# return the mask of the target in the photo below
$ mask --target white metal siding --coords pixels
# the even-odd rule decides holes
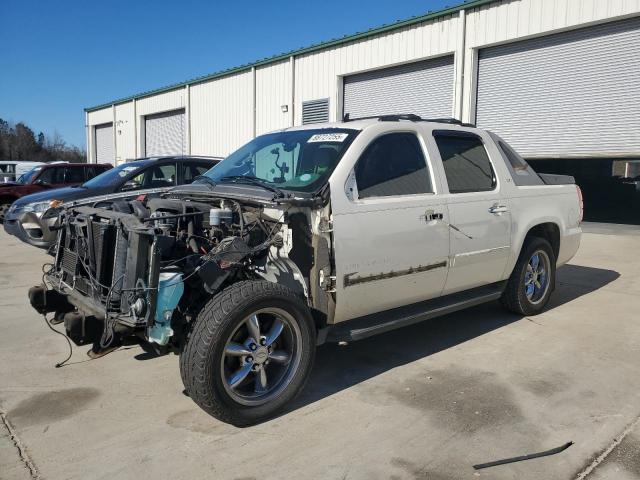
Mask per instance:
[[[603,156],[640,154],[640,32],[640,17],[484,49],[479,52],[477,116],[477,125],[494,131],[505,138],[522,154],[528,156]]]
[[[115,160],[113,128],[113,123],[107,123],[109,124],[97,125],[94,128],[96,155],[96,163],[109,163],[114,164]]]
[[[252,138],[252,105],[253,101],[252,86],[252,75],[251,71],[247,71],[200,84],[194,85],[190,88],[191,120],[191,152],[195,155],[210,155],[225,156],[232,152]]]
[[[290,112],[292,108],[291,101],[291,67],[289,62],[285,61],[262,67],[256,68],[256,133],[257,135],[278,129],[282,129],[291,125],[290,117]],[[287,112],[282,111],[282,105],[287,105]]]
[[[183,110],[167,112],[145,116],[145,156],[181,155],[186,153],[185,111]]]
[[[453,55],[440,58],[408,64],[344,77],[344,115],[348,114],[352,119],[383,114],[417,114],[425,118],[444,117],[452,117],[453,103],[454,73]]]
[[[135,132],[135,123],[133,102],[129,102],[115,106],[115,126],[116,152],[116,162],[120,163],[136,157]]]

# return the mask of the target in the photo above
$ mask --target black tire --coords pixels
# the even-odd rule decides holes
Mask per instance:
[[[265,281],[243,281],[230,286],[212,298],[201,310],[181,354],[180,362],[181,376],[188,395],[204,410],[215,418],[239,426],[256,424],[272,417],[280,411],[300,393],[308,378],[315,358],[316,332],[312,316],[304,300],[296,293],[281,285]],[[295,362],[291,359],[282,366],[271,364],[270,368],[285,369],[286,373],[281,375],[288,380],[280,385],[267,401],[256,398],[267,403],[247,405],[240,402],[244,400],[231,389],[228,377],[225,375],[226,361],[233,357],[224,354],[227,344],[246,323],[247,318],[264,309],[275,309],[288,315],[289,331],[295,331]],[[251,383],[248,375],[243,382]],[[254,354],[258,363],[258,351]],[[257,350],[266,348],[259,345]]]
[[[9,209],[11,205],[11,202],[1,201],[0,202],[0,225],[4,223],[5,216]]]
[[[555,287],[556,265],[556,259],[552,247],[546,239],[538,237],[529,237],[526,238],[517,262],[508,281],[507,286],[502,296],[501,301],[504,307],[515,313],[526,316],[535,315],[544,310]],[[549,262],[548,270],[549,269],[546,289],[536,301],[533,301],[527,296],[525,284],[525,277],[527,273],[527,266],[530,260],[535,253],[540,251],[547,255]]]

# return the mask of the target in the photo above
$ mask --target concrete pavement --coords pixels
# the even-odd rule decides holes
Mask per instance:
[[[182,391],[176,356],[151,357],[138,347],[126,347],[103,358],[89,361],[85,348],[76,348],[70,365],[57,369],[53,366],[67,355],[65,339],[52,333],[28,305],[26,289],[39,281],[41,264],[49,257],[0,232],[0,409],[16,435],[13,439],[0,423],[0,479],[128,479],[151,478],[204,479],[463,479],[467,478],[514,479],[640,479],[640,428],[637,423],[640,411],[640,235],[585,235],[578,256],[560,271],[558,285],[548,311],[528,319],[507,313],[495,302],[346,346],[326,345],[319,349],[313,376],[300,399],[284,415],[261,425],[242,429],[223,424],[203,413]],[[559,455],[476,471],[471,465],[553,448],[569,441],[576,443]]]

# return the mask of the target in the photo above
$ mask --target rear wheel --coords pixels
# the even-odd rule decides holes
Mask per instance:
[[[315,354],[315,328],[310,312],[302,299],[288,288],[267,281],[247,281],[233,285],[211,299],[200,313],[181,356],[181,375],[188,394],[198,405],[214,417],[236,425],[255,424],[276,414],[302,390],[310,372]]]
[[[531,237],[526,239],[519,258],[509,280],[503,296],[502,301],[506,308],[515,313],[523,315],[534,315],[541,312],[547,304],[555,284],[556,260],[550,244],[545,238]]]

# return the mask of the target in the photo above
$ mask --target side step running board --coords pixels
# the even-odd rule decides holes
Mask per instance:
[[[318,336],[318,345],[325,342],[357,341],[378,334],[417,323],[422,321],[441,316],[500,298],[506,285],[505,281],[469,290],[406,306],[368,315],[340,323],[323,329]]]

